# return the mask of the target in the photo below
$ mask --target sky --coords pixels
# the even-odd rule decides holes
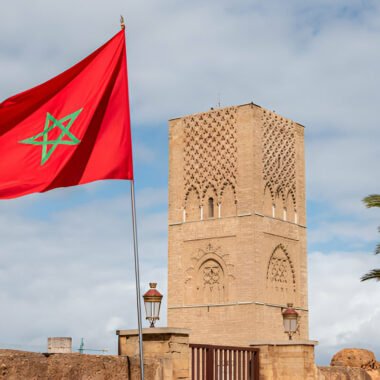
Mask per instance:
[[[1,100],[49,79],[74,64],[97,48],[119,31],[119,15],[124,14],[127,26],[127,47],[134,149],[142,291],[147,290],[149,281],[156,280],[160,291],[167,295],[167,206],[168,148],[167,119],[212,108],[253,102],[305,125],[309,279],[310,338],[320,341],[316,351],[317,364],[328,364],[333,354],[344,346],[372,349],[380,361],[380,282],[360,282],[359,277],[374,267],[380,267],[380,258],[372,255],[378,239],[379,209],[366,209],[361,200],[366,195],[379,192],[379,129],[380,2],[373,0],[308,0],[269,1],[250,0],[159,0],[85,0],[77,1],[15,0],[2,5],[0,16],[0,96]],[[106,349],[115,354],[117,345],[115,330],[136,327],[135,291],[129,191],[129,182],[104,181],[73,188],[59,189],[0,203],[0,347],[46,351],[47,336],[72,336],[75,350],[83,336],[86,349]],[[160,326],[166,325],[165,298]]]

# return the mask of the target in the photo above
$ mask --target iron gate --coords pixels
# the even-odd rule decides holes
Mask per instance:
[[[259,380],[259,349],[257,348],[220,346],[196,344],[190,344],[191,352],[191,380]]]

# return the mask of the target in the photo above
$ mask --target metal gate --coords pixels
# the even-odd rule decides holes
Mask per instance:
[[[191,352],[191,380],[259,380],[259,349],[257,348],[220,346],[196,344],[190,344]]]

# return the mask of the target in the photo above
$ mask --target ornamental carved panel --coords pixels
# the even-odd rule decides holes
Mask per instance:
[[[209,243],[204,248],[198,249],[197,253],[193,255],[191,259],[192,263],[190,267],[186,270],[187,276],[185,283],[185,287],[187,291],[186,303],[191,304],[216,304],[226,302],[228,298],[228,292],[231,282],[234,278],[233,271],[234,267],[229,261],[229,254],[223,253],[220,247],[217,247]]]
[[[289,210],[296,211],[296,151],[295,124],[290,120],[284,118],[270,111],[263,110],[263,176],[265,187],[265,197],[270,197],[273,204],[281,204],[281,213],[285,205]]]
[[[267,286],[277,292],[284,293],[293,294],[296,290],[296,284],[294,267],[289,255],[285,247],[280,243],[273,251],[268,264],[267,273]]]
[[[201,303],[212,304],[224,302],[225,296],[225,285],[224,273],[223,269],[219,263],[216,260],[210,259],[205,261],[199,269],[197,289],[201,296],[198,298],[203,302]]]
[[[209,197],[213,197],[216,202],[220,203],[224,192],[233,192],[236,201],[237,154],[237,132],[236,121],[237,107],[230,107],[205,113],[190,116],[184,119],[184,205],[186,208],[189,202],[189,197],[198,194],[198,206],[204,205]]]

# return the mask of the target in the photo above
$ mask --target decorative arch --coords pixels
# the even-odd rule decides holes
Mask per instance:
[[[201,194],[201,204],[205,207],[206,193],[210,188],[210,182],[216,194],[214,198],[216,207],[221,201],[217,198],[224,183],[228,178],[236,187],[237,169],[237,107],[229,107],[195,115],[183,118],[184,126],[183,142],[184,146],[183,165],[184,173],[184,191],[186,192],[190,185],[196,185],[200,190]]]
[[[192,193],[195,193],[198,200],[199,202],[200,198],[200,194],[198,188],[193,185],[191,185],[187,190],[185,194],[185,204],[187,204],[188,200]]]
[[[296,289],[296,280],[294,267],[289,254],[283,243],[276,246],[271,255],[268,263],[266,281],[267,279],[267,286],[277,292],[284,293],[295,293]]]
[[[275,217],[279,219],[283,219],[283,211],[286,206],[285,205],[285,198],[284,193],[281,187],[278,187],[276,192],[275,201]]]
[[[267,183],[264,191],[263,210],[263,214],[268,216],[272,216],[272,209],[275,202],[274,201],[274,194],[271,185],[268,183]]]
[[[292,190],[290,190],[287,195],[286,202],[287,216],[287,220],[296,223],[296,214],[297,212],[296,207],[296,203],[294,194]]]
[[[195,221],[200,219],[200,198],[198,189],[194,186],[191,186],[186,193],[185,198],[185,204],[184,208],[185,212],[185,217],[186,221]]]
[[[205,219],[217,217],[217,192],[215,187],[210,183],[208,183],[202,194],[202,200],[201,204],[203,207],[203,212]],[[211,201],[212,199],[212,207],[210,207],[211,205],[210,199]]]
[[[230,181],[226,181],[223,185],[223,187],[220,194],[221,215],[222,217],[229,216],[235,216],[237,213],[237,207],[236,190],[234,186]]]
[[[191,257],[192,265],[186,270],[187,276],[185,281],[186,287],[187,297],[193,303],[208,304],[212,304],[224,302],[228,300],[228,292],[231,281],[235,278],[233,274],[234,267],[229,261],[229,254],[223,254],[220,247],[215,247],[210,243],[203,249],[199,249],[197,253]]]
[[[226,289],[225,276],[222,265],[217,260],[212,258],[209,258],[203,261],[198,269],[197,278],[197,282],[198,300],[202,302],[207,304],[216,303],[220,303],[225,301],[225,293]]]
[[[263,174],[263,179],[265,184],[271,184],[272,190],[276,190],[280,186],[283,192],[283,202],[289,190],[296,194],[297,185],[296,176],[296,124],[288,119],[283,118],[272,112],[263,110],[262,118],[263,156],[262,154]],[[277,193],[272,192],[272,200]],[[279,211],[277,204],[276,210]],[[281,207],[281,212],[284,210]]]

